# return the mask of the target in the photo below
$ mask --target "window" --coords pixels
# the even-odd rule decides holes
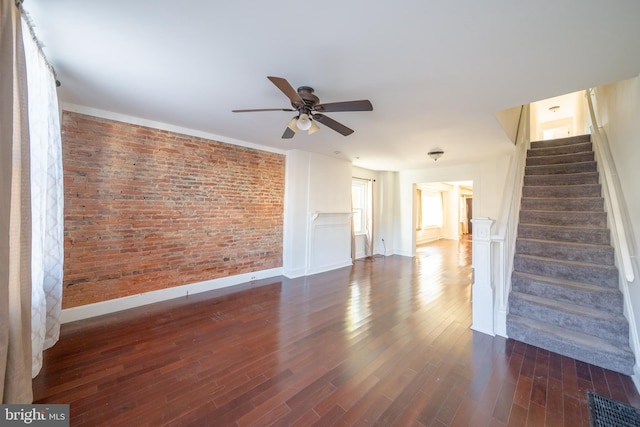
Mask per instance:
[[[418,228],[421,229],[432,227],[443,227],[443,211],[442,192],[417,189],[417,195],[419,199],[417,202],[417,217]]]
[[[367,181],[359,179],[352,179],[352,194],[353,226],[355,234],[364,234],[366,231],[367,199]]]

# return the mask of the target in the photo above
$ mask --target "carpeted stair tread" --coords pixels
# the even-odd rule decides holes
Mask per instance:
[[[519,224],[518,229],[518,236],[525,238],[532,238],[555,241],[567,241],[580,243],[603,244],[610,244],[610,231],[606,228],[597,227],[569,226],[562,226],[538,224]]]
[[[516,250],[518,254],[534,255],[566,260],[593,263],[598,263],[610,265],[614,265],[614,250],[612,246],[583,243],[544,240],[540,239],[534,239],[518,238],[516,242]]]
[[[597,165],[595,161],[589,161],[587,162],[579,162],[567,164],[539,165],[529,165],[525,166],[525,176],[532,175],[563,174],[567,174],[587,172],[597,172]]]
[[[594,151],[586,152],[565,154],[561,154],[546,156],[541,156],[527,157],[526,162],[526,166],[533,166],[565,164],[580,162],[588,162],[594,160]]]
[[[569,154],[585,152],[589,152],[593,151],[592,144],[589,140],[586,142],[582,142],[570,144],[564,144],[545,147],[530,148],[527,152],[527,156],[534,157],[555,155],[562,154]]]
[[[549,174],[527,175],[524,176],[524,186],[538,186],[561,185],[597,184],[599,183],[599,176],[597,172],[577,172],[579,173],[555,174]]]
[[[522,197],[521,202],[521,210],[536,210],[559,211],[565,212],[582,211],[587,211],[604,212],[604,199],[601,197],[579,197],[565,198],[543,197]]]
[[[544,276],[576,281],[598,285],[612,287],[618,287],[618,269],[614,266],[572,261],[564,261],[551,258],[529,255],[524,255],[516,253],[514,260],[514,271],[536,274]]]
[[[519,219],[521,224],[539,224],[561,226],[571,226],[578,223],[584,227],[605,228],[607,224],[607,217],[605,212],[583,212],[581,211],[568,213],[560,211],[521,210]]]
[[[586,267],[590,268],[601,269],[607,271],[617,272],[617,268],[614,266],[603,266],[598,264],[583,262],[573,261],[569,261],[557,260],[552,258],[530,255],[518,254],[518,256],[524,257],[545,262],[554,262],[564,264],[568,264],[572,265],[576,267]]]
[[[542,276],[530,273],[520,272],[514,272],[512,276],[512,289],[518,292],[575,303],[580,305],[589,306],[614,313],[620,314],[623,312],[622,305],[623,300],[621,291],[618,289],[551,277]]]
[[[583,134],[585,135],[580,135],[562,138],[543,140],[531,141],[531,149],[554,147],[582,143],[591,141],[591,134]]]
[[[522,197],[532,197],[563,198],[568,197],[572,198],[583,197],[601,197],[602,193],[602,189],[601,184],[581,184],[577,185],[560,185],[538,186],[529,185],[527,186],[523,186]]]
[[[573,315],[582,316],[599,321],[615,324],[626,324],[628,328],[628,324],[625,317],[620,313],[612,313],[592,307],[579,305],[564,301],[559,301],[552,299],[524,293],[522,292],[513,292],[511,296],[516,300],[521,300],[547,308],[558,311],[564,312]],[[628,329],[626,331],[625,340],[628,340]]]
[[[543,348],[550,351],[627,375],[634,375],[633,368],[636,359],[628,346],[620,346],[614,345],[604,339],[583,333],[569,330],[537,320],[525,318],[508,313],[507,334],[510,338]]]
[[[613,313],[587,306],[581,306],[563,301],[559,301],[534,295],[517,292],[512,292],[510,299],[510,313],[524,317],[536,319],[544,319],[545,323],[548,323],[578,332],[588,331],[589,335],[604,337],[610,342],[621,345],[628,345],[629,335],[629,326],[625,317],[619,313]]]

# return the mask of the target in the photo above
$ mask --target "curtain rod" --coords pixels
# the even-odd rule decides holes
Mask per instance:
[[[352,179],[358,179],[362,180],[371,181],[375,182],[377,180],[370,178],[364,178],[352,176]]]
[[[34,25],[30,15],[24,8],[22,4],[24,0],[15,0],[15,4],[19,9],[30,34],[36,45],[39,53],[42,58],[52,74],[55,81],[56,87],[60,87],[61,85],[60,81],[57,78],[57,74],[54,68],[48,60],[43,50],[43,44],[38,38],[35,33],[34,29]]]

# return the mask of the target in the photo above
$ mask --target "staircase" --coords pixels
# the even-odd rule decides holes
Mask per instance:
[[[507,317],[507,335],[511,338],[586,362],[629,375],[633,374],[634,356],[629,346],[629,324],[623,313],[623,299],[618,282],[618,271],[614,264],[614,251],[611,244],[599,179],[589,135],[561,139],[532,142],[527,157],[509,304],[509,313]]]

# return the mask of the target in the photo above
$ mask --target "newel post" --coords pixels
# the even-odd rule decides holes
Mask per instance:
[[[472,288],[472,329],[493,336],[495,335],[494,326],[494,291],[491,278],[492,265],[491,248],[491,227],[495,221],[489,218],[476,218],[471,220],[473,225],[472,250],[473,281]]]

